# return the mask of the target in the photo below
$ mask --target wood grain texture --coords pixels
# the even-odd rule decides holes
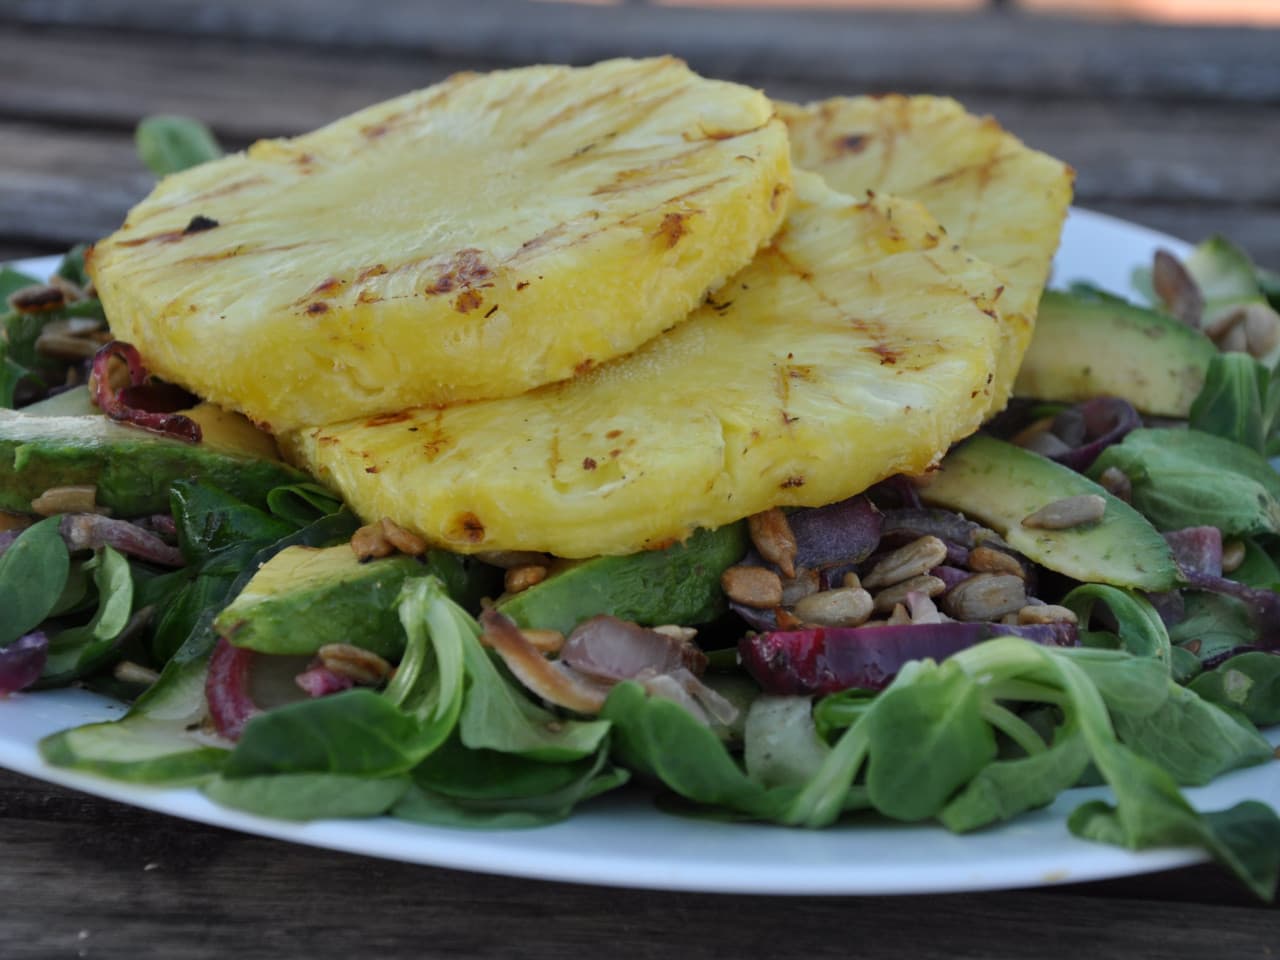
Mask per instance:
[[[997,13],[963,15],[858,13],[798,9],[737,11],[645,5],[598,6],[505,0],[367,0],[356,5],[336,0],[7,0],[0,7],[0,22],[86,26],[336,47],[411,50],[425,55],[527,62],[587,62],[612,56],[674,53],[708,73],[738,77],[761,75],[831,81],[874,89],[1022,90],[1028,96],[1047,94],[1092,97],[1144,97],[1266,103],[1280,102],[1280,73],[1275,68],[1274,45],[1265,32],[1245,29],[1184,29],[1150,25],[1062,20]]]
[[[1033,891],[898,898],[781,898],[626,891],[467,874],[316,850],[176,821],[0,772],[0,843],[6,854],[0,874],[0,904],[23,904],[0,921],[0,955],[9,960],[57,956],[132,957],[218,958],[392,956],[498,956],[559,959],[602,950],[617,958],[716,960],[762,956],[901,958],[924,960],[1013,957],[1167,960],[1209,956],[1263,958],[1280,933],[1280,910],[1248,902],[1214,867],[1144,878]],[[1205,896],[1217,888],[1230,892],[1226,897]]]
[[[135,159],[129,133],[140,117],[150,113],[184,113],[205,119],[234,147],[259,137],[297,134],[366,104],[436,81],[458,69],[496,67],[495,60],[430,59],[395,51],[376,57],[345,54],[336,69],[333,51],[285,49],[190,37],[114,36],[109,43],[82,29],[59,31],[17,27],[0,35],[0,58],[13,76],[0,90],[0,152],[0,237],[22,238],[37,246],[67,244],[110,232],[152,183]],[[1275,109],[1262,105],[1030,97],[1012,92],[963,95],[971,110],[991,113],[1030,144],[1061,157],[1077,168],[1077,203],[1121,215],[1194,241],[1216,230],[1232,235],[1262,263],[1280,264],[1280,125],[1270,121]],[[781,79],[760,73],[750,79],[771,94],[788,99],[807,100],[861,90],[827,79]]]

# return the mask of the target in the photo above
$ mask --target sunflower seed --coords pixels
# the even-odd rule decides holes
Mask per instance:
[[[530,565],[513,567],[505,571],[504,580],[504,588],[507,594],[514,594],[522,592],[544,581],[549,573],[546,566]]]
[[[399,552],[412,556],[420,556],[426,552],[427,546],[422,537],[400,526],[387,517],[383,517],[380,522],[383,534],[387,541]]]
[[[969,553],[969,569],[979,572],[1010,574],[1026,580],[1026,572],[1018,560],[1005,552],[984,546],[978,546]]]
[[[1231,573],[1237,570],[1244,562],[1246,555],[1246,548],[1244,542],[1240,540],[1232,540],[1224,544],[1221,564],[1223,573]]]
[[[937,577],[926,575],[920,575],[885,588],[874,596],[874,611],[878,613],[888,613],[897,605],[905,601],[908,593],[918,591],[930,597],[938,596],[946,591],[946,583]]]
[[[67,513],[95,513],[101,511],[96,502],[96,485],[71,485],[60,487],[49,488],[30,503],[33,512],[43,516],[50,516]]]
[[[994,621],[1009,613],[1015,612],[1027,605],[1025,585],[1019,577],[1005,574],[979,573],[961,582],[946,593],[942,600],[944,610],[951,616],[962,621]]]
[[[812,594],[800,600],[793,608],[794,615],[806,623],[822,626],[843,627],[859,626],[869,618],[873,609],[873,599],[866,590],[858,588],[839,588]]]
[[[821,589],[820,578],[817,571],[802,568],[796,571],[796,576],[782,581],[783,590],[782,601],[783,606],[793,606],[804,598],[816,593]]]
[[[721,585],[724,592],[730,599],[747,606],[760,609],[767,609],[782,605],[782,581],[773,571],[760,567],[740,565],[726,569],[721,578]]]
[[[377,685],[389,677],[392,671],[390,663],[377,654],[354,645],[342,643],[322,645],[316,654],[323,666],[335,673],[349,678],[357,684],[369,686]]]
[[[943,562],[948,554],[946,544],[936,536],[926,535],[890,552],[879,560],[868,574],[862,578],[863,586],[871,589],[894,585],[921,575]]]
[[[1082,525],[1099,521],[1103,518],[1106,507],[1106,498],[1096,494],[1085,494],[1066,498],[1052,502],[1024,518],[1021,522],[1024,527],[1050,530],[1071,529]]]
[[[1132,501],[1132,482],[1126,473],[1118,467],[1110,466],[1105,469],[1098,479],[1100,485],[1114,496],[1128,503]]]
[[[1078,624],[1078,618],[1076,614],[1066,607],[1051,604],[1025,605],[1017,611],[1016,620],[1017,625],[1028,625],[1062,623]]]
[[[793,579],[796,575],[794,563],[798,548],[795,536],[783,511],[777,507],[748,517],[748,526],[750,537],[761,557],[777,566],[785,577]]]

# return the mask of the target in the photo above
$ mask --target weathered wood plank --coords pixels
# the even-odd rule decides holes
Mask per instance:
[[[1183,28],[1126,23],[1101,23],[993,13],[964,15],[880,14],[794,9],[741,11],[625,4],[617,7],[530,3],[524,0],[367,0],[359,4],[330,0],[11,0],[0,6],[0,16],[11,23],[77,25],[261,40],[275,43],[406,50],[447,58],[582,62],[620,55],[677,54],[707,72],[737,77],[805,78],[874,89],[945,89],[970,92],[1018,91],[1030,95],[1137,97],[1264,102],[1280,102],[1280,71],[1275,70],[1274,35],[1264,30]]]
[[[107,45],[92,33],[27,30],[0,35],[0,59],[13,75],[0,89],[0,115],[37,122],[128,129],[147,113],[185,112],[201,118],[234,140],[294,134],[311,129],[362,106],[435,81],[459,69],[490,69],[493,61],[442,60],[399,55],[369,59],[344,54],[337,69],[332,55],[323,51],[285,50],[185,38],[164,41],[137,36],[116,37]],[[990,112],[1030,144],[1062,157],[1078,169],[1077,192],[1085,203],[1116,200],[1280,204],[1280,124],[1272,123],[1272,108],[1253,105],[1153,104],[1105,100],[1047,100],[973,94],[965,98],[972,110]],[[789,81],[757,77],[768,93],[791,99],[805,100],[858,91],[825,81]]]
[[[625,891],[458,873],[310,849],[138,812],[93,798],[66,799],[62,790],[0,773],[0,798],[25,797],[26,814],[0,811],[0,844],[7,853],[0,875],[0,903],[12,906],[0,927],[0,954],[11,960],[71,955],[76,950],[94,958],[149,956],[182,958],[305,956],[499,956],[561,959],[604,947],[617,958],[716,960],[760,955],[766,943],[770,956],[887,958],[908,956],[922,960],[1012,957],[1034,955],[1052,960],[1078,957],[1177,960],[1206,956],[1265,956],[1280,927],[1280,910],[1254,905],[1177,905],[1159,900],[1171,890],[1198,893],[1203,886],[1228,882],[1208,868],[1112,884],[1107,898],[1096,896],[1093,884],[1055,890],[906,898],[778,898]]]

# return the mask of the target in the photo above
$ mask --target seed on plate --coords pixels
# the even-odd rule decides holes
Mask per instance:
[[[531,645],[540,652],[546,654],[555,654],[563,647],[566,638],[558,631],[547,629],[522,629],[521,632]]]
[[[951,616],[961,621],[994,621],[1007,614],[1015,612],[1027,605],[1024,582],[1016,575],[981,573],[962,581],[945,594],[942,600],[944,610]]]
[[[918,591],[913,591],[906,596],[906,605],[912,623],[920,624],[924,623],[933,624],[942,623],[948,620],[937,608],[932,599],[925,594]]]
[[[65,305],[66,297],[63,291],[56,286],[49,284],[33,284],[14,291],[8,298],[9,306],[20,313],[40,313],[59,309]]]
[[[545,580],[548,574],[547,568],[541,565],[532,564],[509,568],[504,574],[504,589],[509,594],[519,593]]]
[[[911,617],[905,605],[897,602],[894,606],[886,622],[887,625],[906,625],[911,623]]]
[[[782,603],[782,581],[775,572],[762,567],[741,565],[728,568],[721,576],[721,585],[724,593],[731,599],[746,606],[761,609],[777,607]]]
[[[42,516],[50,516],[66,513],[92,513],[101,512],[96,502],[96,493],[97,489],[95,485],[71,485],[49,488],[30,503],[33,512]]]
[[[1054,530],[1069,529],[1099,521],[1103,518],[1106,507],[1106,498],[1096,494],[1085,494],[1065,498],[1051,502],[1023,519],[1022,525],[1029,528]]]
[[[873,610],[878,613],[888,613],[898,604],[904,602],[908,593],[919,591],[930,597],[937,596],[946,591],[946,582],[932,575],[920,575],[885,588],[875,595]]]
[[[804,598],[818,592],[821,588],[820,576],[816,570],[801,568],[796,571],[796,576],[782,581],[783,588],[782,605],[787,606],[793,606]]]
[[[1049,458],[1062,455],[1069,452],[1072,448],[1069,444],[1052,432],[1045,431],[1032,438],[1023,445],[1025,449]]]
[[[842,586],[849,588],[861,588],[862,584],[857,573],[853,571],[847,571],[842,578]]]
[[[698,634],[697,628],[674,624],[664,624],[650,628],[655,632],[684,643],[692,643]]]
[[[794,605],[793,614],[806,623],[820,626],[843,627],[859,626],[869,618],[873,609],[872,597],[866,590],[859,588],[839,588],[808,595]]]
[[[1132,482],[1126,473],[1118,467],[1110,466],[1105,469],[1098,479],[1101,486],[1114,496],[1126,502],[1132,502]]]
[[[99,344],[91,339],[63,334],[46,332],[37,337],[34,344],[35,351],[42,356],[63,360],[80,360],[92,357],[99,350]]]
[[[1233,330],[1244,322],[1246,315],[1243,307],[1233,307],[1220,312],[1211,318],[1204,328],[1206,335],[1221,347],[1221,341]]]
[[[359,685],[374,686],[384,681],[391,675],[392,669],[391,664],[379,655],[352,644],[336,643],[323,645],[316,651],[321,664],[332,672],[348,678]]]
[[[1018,560],[1005,552],[984,546],[979,546],[970,551],[968,565],[970,569],[976,572],[1002,573],[1017,576],[1025,580],[1026,572]]]
[[[1050,431],[1053,424],[1053,417],[1042,417],[1022,429],[1011,438],[1011,442],[1015,445],[1025,447],[1036,438]]]
[[[63,293],[65,302],[69,303],[85,299],[86,293],[84,289],[70,280],[55,273],[48,281],[48,285],[58,288]]]
[[[1156,251],[1152,273],[1152,285],[1159,299],[1172,314],[1188,326],[1198,328],[1202,317],[1204,305],[1203,296],[1196,281],[1181,262],[1166,250],[1161,249]]]
[[[150,669],[130,660],[124,660],[117,663],[112,672],[114,678],[124,683],[149,686],[158,681],[160,674],[154,670]]]
[[[1231,573],[1235,571],[1243,564],[1246,554],[1246,548],[1244,542],[1240,540],[1230,540],[1223,546],[1222,559],[1222,569],[1224,573]]]
[[[894,585],[921,575],[943,562],[947,556],[947,545],[936,536],[926,535],[892,551],[880,559],[868,574],[862,578],[862,586],[872,589]]]
[[[1050,604],[1028,605],[1017,610],[1016,621],[1019,625],[1026,625],[1064,623],[1077,624],[1079,619],[1074,612],[1067,608],[1059,605]]]
[[[350,545],[360,562],[366,562],[370,560],[389,556],[395,552],[395,548],[387,538],[380,522],[361,526],[353,535],[350,541]]]
[[[798,548],[796,539],[785,514],[777,507],[753,515],[748,518],[748,526],[750,537],[761,557],[777,566],[785,577],[793,579],[796,575],[794,563]]]
[[[387,517],[383,517],[380,522],[383,535],[390,544],[401,553],[413,556],[420,556],[426,552],[427,546],[422,537],[400,526]]]
[[[1246,316],[1243,324],[1245,333],[1247,352],[1255,358],[1266,357],[1280,342],[1280,316],[1266,304],[1257,303],[1246,306]]]

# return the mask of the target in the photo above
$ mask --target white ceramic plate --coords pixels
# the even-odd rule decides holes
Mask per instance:
[[[34,747],[42,736],[71,726],[120,716],[121,705],[76,689],[0,698],[0,766],[93,794],[188,819],[305,844],[418,863],[519,876],[606,885],[734,893],[807,894],[886,894],[950,892],[1054,884],[1137,874],[1189,864],[1204,859],[1196,850],[1170,849],[1133,853],[1076,839],[1065,829],[1066,816],[1080,803],[1106,793],[1100,790],[1069,790],[1050,807],[999,828],[960,838],[936,827],[867,822],[818,832],[677,818],[658,812],[640,790],[598,798],[565,824],[525,831],[464,831],[425,827],[392,820],[320,821],[300,825],[264,819],[220,808],[192,789],[164,790],[132,786],[47,767]],[[1128,294],[1130,269],[1149,262],[1157,245],[1185,254],[1187,245],[1149,230],[1086,211],[1071,212],[1053,274],[1056,286],[1083,278],[1116,293]],[[1207,787],[1186,791],[1192,803],[1202,809],[1221,809],[1248,798],[1280,805],[1280,762],[1226,775]],[[43,259],[25,265],[32,273],[46,274],[56,261]],[[1272,742],[1280,745],[1280,729],[1271,731]]]

